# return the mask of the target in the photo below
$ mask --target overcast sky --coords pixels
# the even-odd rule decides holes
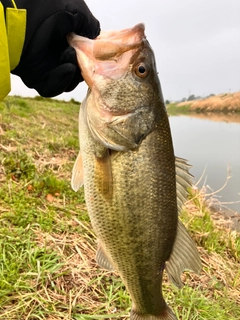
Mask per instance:
[[[119,1],[107,0],[85,0],[92,12],[100,21],[102,30],[129,28],[140,22],[144,22],[146,29],[146,35],[155,53],[159,75],[165,99],[179,100],[192,94],[206,96],[212,93],[216,94],[226,92],[240,91],[240,0],[123,0]],[[26,88],[18,77],[13,76],[12,81],[12,89],[11,94],[16,94],[24,96],[36,96],[38,92]],[[81,102],[86,92],[86,85],[82,83],[71,93],[61,95],[56,98],[68,100],[73,98]]]

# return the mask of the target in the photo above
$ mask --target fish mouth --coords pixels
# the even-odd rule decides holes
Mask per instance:
[[[94,79],[95,75],[102,74],[105,76],[112,77],[115,79],[121,77],[123,72],[122,70],[127,70],[133,52],[140,49],[146,37],[144,32],[145,28],[144,24],[140,23],[131,28],[115,31],[101,31],[100,35],[93,40],[88,38],[71,33],[67,35],[67,40],[70,46],[72,46],[76,51],[77,58],[81,71],[82,76],[89,87],[92,88],[95,81]],[[115,68],[118,61],[121,60],[121,68]],[[123,55],[125,59],[121,59]]]

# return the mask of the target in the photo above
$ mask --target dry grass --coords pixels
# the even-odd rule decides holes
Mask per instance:
[[[223,112],[228,113],[235,112],[239,112],[240,108],[240,92],[235,92],[237,93],[222,94],[202,99],[182,102],[176,105],[178,107],[184,106],[188,105],[190,111],[215,112]]]
[[[186,203],[184,210],[188,214],[184,217],[188,219],[186,226],[190,226],[193,221],[201,220],[204,221],[206,217],[206,212],[210,213],[208,222],[202,223],[206,225],[206,227],[201,229],[197,232],[195,232],[194,237],[197,243],[202,244],[211,236],[215,237],[212,230],[219,235],[218,244],[221,247],[217,249],[213,240],[212,244],[212,248],[207,248],[209,244],[198,247],[203,265],[203,269],[198,280],[201,288],[206,290],[209,297],[213,298],[217,295],[224,296],[222,291],[224,287],[228,292],[229,297],[235,301],[240,306],[240,269],[236,268],[236,266],[240,261],[240,246],[239,248],[240,233],[236,229],[230,217],[226,217],[225,213],[220,211],[212,211],[211,208],[212,199],[206,199],[205,190],[203,189],[196,192],[196,197]],[[208,224],[213,225],[213,229],[209,228]],[[237,219],[236,213],[232,213]],[[220,253],[223,248],[224,254]],[[238,243],[238,249],[236,246]]]
[[[128,315],[123,316],[123,310],[117,309],[114,303],[114,299],[109,302],[109,298],[107,290],[111,290],[112,277],[118,278],[117,274],[103,270],[96,264],[95,256],[96,248],[96,239],[89,223],[83,223],[75,217],[72,222],[80,225],[83,229],[83,233],[67,234],[64,235],[44,233],[36,231],[39,246],[46,246],[57,251],[62,258],[62,267],[59,269],[57,278],[50,279],[54,286],[49,286],[43,291],[44,299],[50,298],[52,304],[62,304],[68,306],[68,315],[66,319],[71,319],[76,312],[80,316],[87,318],[87,316],[96,315],[104,311],[105,314],[117,315],[122,312],[121,319],[127,319]],[[115,294],[118,288],[114,288]],[[123,285],[119,281],[119,286]]]
[[[122,285],[120,279],[117,285],[112,283],[119,277],[116,273],[105,271],[98,267],[95,260],[96,243],[96,239],[89,223],[79,221],[72,212],[73,218],[68,221],[69,224],[80,226],[82,233],[62,234],[42,232],[39,228],[33,230],[36,236],[36,245],[43,248],[56,251],[61,259],[61,266],[56,273],[48,274],[47,280],[44,284],[39,282],[40,275],[33,277],[31,286],[36,288],[37,294],[30,296],[19,296],[14,299],[25,299],[25,308],[27,308],[27,313],[24,319],[35,319],[32,315],[36,307],[47,302],[55,307],[55,316],[47,316],[40,319],[52,320],[91,319],[100,319],[102,314],[104,319],[109,319],[113,317],[117,319],[125,320],[129,319],[128,313],[130,307],[125,311],[117,307],[118,303],[118,290]],[[203,293],[205,298],[214,300],[217,296],[224,298],[227,292],[229,300],[235,301],[240,307],[240,271],[236,271],[236,261],[230,254],[227,261],[225,257],[215,252],[210,252],[201,246],[198,246],[199,251],[203,265],[203,269],[200,275],[196,275],[188,272],[184,273],[182,277],[186,287],[188,287]],[[203,218],[204,214],[193,201],[189,201],[186,206],[189,219],[199,218]],[[18,305],[15,307],[7,308],[0,319],[15,319]],[[200,233],[195,233],[195,240],[199,243],[207,236],[205,232]],[[166,291],[171,291],[170,285],[166,275],[164,277],[164,286]],[[113,290],[114,299],[109,299],[109,291]],[[236,238],[237,232],[231,232],[230,237]],[[226,232],[225,228],[218,223],[217,227]],[[179,305],[180,310],[183,306]],[[78,314],[77,318],[74,317]]]

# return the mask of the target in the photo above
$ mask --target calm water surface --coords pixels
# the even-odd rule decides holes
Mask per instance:
[[[225,205],[235,211],[240,212],[240,123],[223,121],[213,121],[208,118],[198,118],[187,116],[169,116],[172,133],[175,152],[176,156],[182,157],[188,160],[193,167],[190,171],[195,177],[195,182],[199,180],[205,170],[204,176],[198,186],[204,185],[209,187],[208,192],[215,191],[221,188],[224,184],[228,175],[228,167],[232,176],[223,190],[218,193],[214,196]],[[230,202],[238,202],[232,204]]]

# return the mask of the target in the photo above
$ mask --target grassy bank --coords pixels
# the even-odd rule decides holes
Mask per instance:
[[[171,115],[179,114],[179,113],[183,114],[192,113],[227,113],[240,114],[240,91],[235,93],[231,93],[225,94],[215,95],[205,98],[195,100],[180,102],[182,103],[171,103],[167,105],[168,111]]]
[[[24,99],[17,97],[8,97],[5,103],[0,103],[0,286],[0,320],[44,319],[48,320],[87,319],[128,319],[130,300],[125,288],[117,275],[100,269],[95,262],[96,240],[89,221],[83,197],[83,191],[76,193],[71,190],[70,185],[71,170],[78,151],[78,104],[61,102],[53,100]],[[206,320],[210,319],[227,320],[240,319],[240,237],[237,233],[212,220],[203,195],[193,188],[191,198],[183,212],[181,217],[199,247],[203,265],[202,273],[198,276],[190,273],[184,273],[183,278],[186,285],[179,291],[164,278],[164,295],[168,303],[182,320]]]

